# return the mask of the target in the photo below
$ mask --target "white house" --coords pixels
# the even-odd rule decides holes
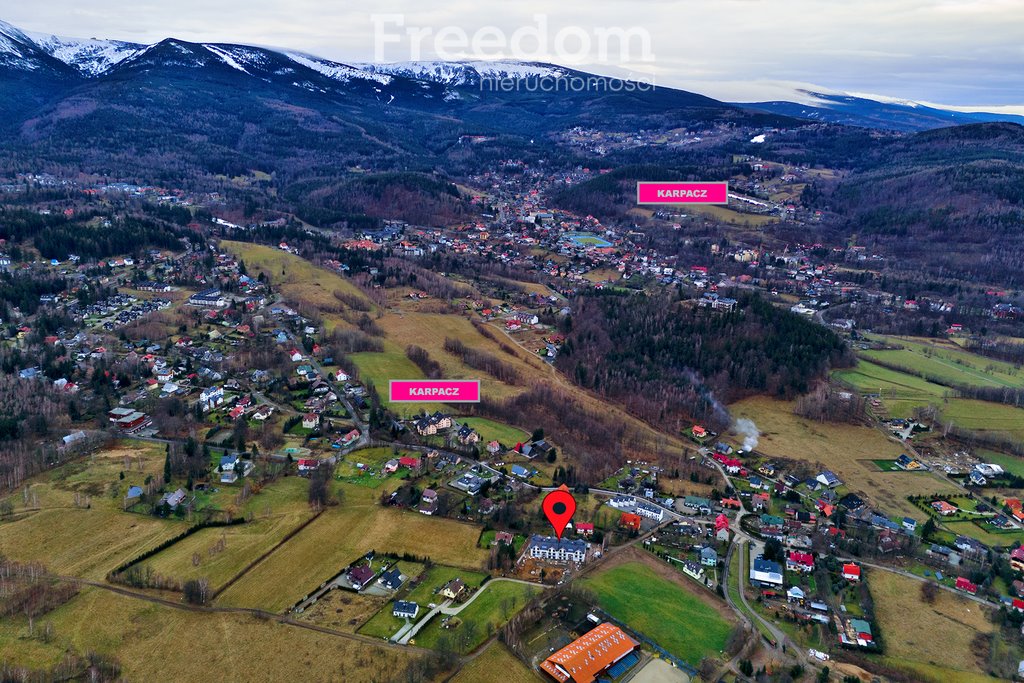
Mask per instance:
[[[587,545],[586,541],[564,539],[560,540],[554,537],[549,537],[533,535],[530,542],[530,557],[560,562],[567,562],[571,561],[580,564],[586,559]]]
[[[200,394],[199,402],[205,412],[222,404],[224,400],[224,391],[223,387],[219,386],[205,389]]]
[[[642,516],[655,520],[659,522],[663,520],[664,512],[660,507],[646,503],[640,501],[635,508],[635,513]]]

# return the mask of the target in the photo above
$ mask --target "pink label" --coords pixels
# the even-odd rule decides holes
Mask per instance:
[[[637,182],[637,204],[679,204],[683,203],[700,204],[728,204],[728,184],[724,182]]]
[[[391,380],[389,387],[389,402],[441,402],[445,403],[460,402],[480,402],[480,385],[479,380]]]

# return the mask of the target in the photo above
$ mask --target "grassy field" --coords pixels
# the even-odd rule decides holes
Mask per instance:
[[[482,653],[463,668],[455,677],[451,679],[451,683],[537,683],[542,680],[541,676],[529,668],[502,644],[498,642],[494,642],[485,649]]]
[[[977,633],[990,634],[994,628],[982,606],[958,597],[947,591],[940,591],[934,605],[928,605],[920,601],[920,582],[885,571],[872,571],[869,579],[877,617],[883,636],[886,650],[883,659],[888,665],[908,670],[923,680],[944,681],[981,681],[996,680],[985,676],[976,659],[977,651],[972,644]]]
[[[879,393],[891,417],[911,418],[915,408],[935,405],[939,410],[943,419],[952,422],[959,427],[979,432],[997,433],[1011,436],[1017,439],[1024,439],[1024,410],[1011,406],[972,399],[950,398],[953,393],[951,389],[925,380],[917,376],[889,369],[861,359],[854,368],[837,371],[835,376],[863,393]],[[885,351],[880,353],[911,353],[900,351]]]
[[[393,342],[404,355],[405,346],[412,343],[423,348],[441,365],[445,379],[480,379],[483,393],[490,398],[501,398],[520,393],[524,388],[502,383],[482,371],[471,368],[444,350],[445,338],[458,339],[469,348],[486,352],[498,358],[503,362],[516,368],[524,378],[542,368],[543,361],[519,355],[510,355],[502,351],[498,343],[483,336],[466,317],[459,315],[448,315],[425,313],[405,313],[401,315],[388,315],[379,320],[378,324],[386,331],[389,340]]]
[[[1024,542],[1024,531],[1017,530],[1004,533],[996,533],[985,529],[968,520],[958,522],[944,522],[943,525],[954,534],[961,534],[973,538],[993,547],[998,546],[1009,547],[1016,541]]]
[[[354,632],[388,602],[387,598],[354,593],[342,590],[332,590],[296,617],[302,621],[346,632]]]
[[[28,484],[28,507],[21,492],[8,496],[14,506],[15,520],[0,523],[0,553],[13,560],[42,562],[55,573],[101,580],[111,569],[183,531],[188,523],[123,512],[122,497],[130,485],[142,484],[145,477],[162,471],[164,449],[159,445],[125,441],[81,461],[69,464],[33,478]],[[118,476],[123,470],[126,476],[122,482]],[[82,503],[87,495],[89,499],[88,508]],[[74,505],[76,493],[79,497],[79,506]],[[125,461],[132,463],[130,471]]]
[[[440,404],[418,403],[392,403],[387,400],[390,379],[419,379],[424,377],[422,371],[406,357],[404,351],[397,349],[382,352],[365,352],[352,354],[348,357],[358,367],[360,379],[364,382],[372,382],[383,404],[400,416],[407,417],[422,413],[425,410],[436,410]]]
[[[1009,363],[984,357],[964,350],[951,342],[943,340],[931,340],[895,337],[881,337],[877,339],[904,347],[897,350],[877,350],[861,351],[859,355],[872,360],[880,360],[916,373],[954,384],[984,387],[1011,388],[1024,388],[1024,373]]]
[[[162,575],[184,580],[202,577],[207,578],[215,591],[279,542],[290,532],[312,516],[307,501],[308,482],[304,479],[291,477],[277,482],[249,500],[245,511],[254,514],[254,521],[244,525],[222,528],[203,529],[147,560],[146,564]],[[200,561],[197,566],[193,561],[197,554]]]
[[[262,608],[274,611],[282,611],[369,550],[386,551],[432,557],[435,562],[479,570],[488,555],[487,551],[477,548],[479,527],[392,508],[381,508],[377,501],[379,493],[373,489],[342,484],[345,500],[340,506],[328,508],[322,515],[220,595],[219,604]]]
[[[333,293],[338,292],[369,302],[366,296],[351,282],[337,273],[319,267],[300,257],[272,247],[233,241],[222,241],[221,246],[245,262],[248,272],[253,276],[261,272],[265,274],[274,287],[284,295],[287,301],[296,306],[303,304],[315,307],[325,315],[325,323],[329,328],[342,323],[337,314],[347,308]]]
[[[196,613],[162,606],[88,587],[76,598],[38,621],[52,623],[56,637],[49,643],[23,638],[27,628],[23,619],[7,619],[0,623],[0,660],[37,669],[58,663],[67,647],[82,653],[93,651],[114,656],[122,663],[125,680],[171,679],[176,680],[201,680],[210,678],[212,672],[229,672],[232,680],[293,680],[316,681],[371,680],[382,671],[394,672],[396,679],[409,660],[410,654],[299,628],[255,619],[244,615]]]
[[[458,614],[457,618],[461,623],[457,628],[449,630],[441,627],[441,617],[436,617],[418,634],[414,642],[421,647],[436,648],[444,638],[449,638],[455,650],[463,653],[471,651],[485,641],[541,591],[539,587],[502,581],[484,585],[481,594]]]
[[[975,454],[986,463],[992,463],[1000,465],[1008,472],[1015,475],[1024,477],[1024,458],[997,452],[985,449],[975,449]]]
[[[638,562],[629,562],[601,572],[584,580],[583,585],[596,593],[601,607],[615,618],[649,637],[669,652],[696,666],[704,656],[717,656],[723,650],[730,633],[732,626],[720,613],[689,591],[657,574],[652,568]]]
[[[481,440],[484,445],[492,440],[496,440],[507,447],[511,448],[518,442],[524,441],[530,438],[530,433],[518,428],[500,423],[484,418],[467,418],[460,420],[474,429],[481,435]]]
[[[902,446],[875,429],[853,425],[821,423],[799,417],[792,413],[793,403],[758,397],[733,404],[730,408],[735,417],[748,417],[756,423],[762,433],[757,450],[771,457],[806,461],[834,471],[850,489],[866,495],[876,504],[891,513],[899,513],[923,521],[927,519],[927,515],[907,501],[907,495],[958,492],[954,486],[931,475],[911,472],[880,472],[874,461],[897,458],[903,451]]]

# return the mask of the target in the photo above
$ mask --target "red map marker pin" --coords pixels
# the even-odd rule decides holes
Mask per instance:
[[[565,528],[575,513],[577,502],[564,484],[559,488],[549,493],[543,500],[542,509],[553,528],[558,539],[562,536]]]

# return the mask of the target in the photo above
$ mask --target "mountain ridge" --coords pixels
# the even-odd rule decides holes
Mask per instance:
[[[453,88],[480,87],[485,80],[562,78],[583,72],[556,64],[515,60],[427,60],[381,63],[357,62],[347,63],[292,49],[217,42],[193,43],[171,37],[151,44],[96,38],[82,39],[23,30],[0,20],[0,65],[40,73],[53,70],[52,76],[67,80],[72,74],[88,79],[101,78],[131,65],[162,45],[201,46],[229,66],[246,73],[245,56],[258,55],[269,61],[286,60],[290,65],[280,63],[278,68],[305,68],[320,74],[309,83],[299,82],[298,87],[329,90],[319,79],[324,78],[343,84],[362,81],[388,86],[395,78]],[[876,98],[799,88],[797,101],[726,102],[722,104],[799,119],[908,132],[979,122],[1002,121],[1024,123],[1024,116],[987,112],[962,112],[894,98]],[[459,99],[453,92],[447,92],[448,101]],[[259,72],[258,64],[249,64]],[[183,56],[192,48],[184,48]]]

